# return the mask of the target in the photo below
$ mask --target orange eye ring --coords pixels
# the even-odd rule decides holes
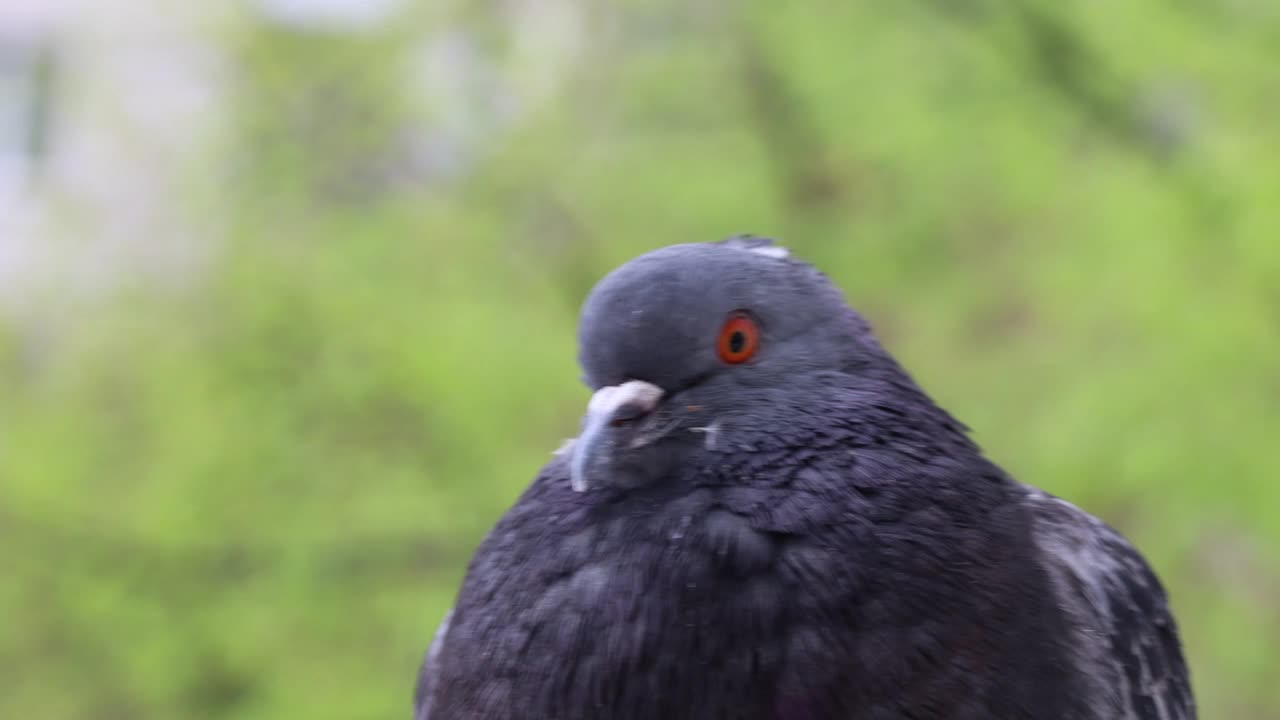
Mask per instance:
[[[716,347],[719,358],[724,362],[730,364],[740,364],[750,359],[757,352],[760,337],[759,328],[749,315],[743,312],[735,312],[726,320],[720,332]]]

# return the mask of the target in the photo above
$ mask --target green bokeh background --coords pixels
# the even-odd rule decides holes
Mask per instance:
[[[871,2],[563,2],[581,12],[584,40],[537,109],[486,130],[486,106],[466,111],[406,91],[416,42],[444,29],[471,37],[495,87],[514,93],[535,78],[494,4],[447,1],[404,6],[388,24],[352,33],[282,27],[245,10],[216,26],[232,91],[217,140],[192,149],[184,212],[207,221],[218,242],[205,271],[183,283],[131,282],[106,301],[61,317],[53,334],[0,326],[0,718],[407,718],[414,668],[478,540],[563,438],[572,435],[588,394],[578,383],[573,344],[577,307],[595,280],[626,258],[661,245],[749,232],[774,236],[830,274],[929,393],[971,427],[990,456],[1020,478],[1068,498],[1121,528],[1146,554],[1171,590],[1204,718],[1274,719],[1280,708],[1280,144],[1280,5],[1258,0],[1101,3],[1018,0]],[[475,144],[448,176],[414,174],[402,141],[463,115]]]

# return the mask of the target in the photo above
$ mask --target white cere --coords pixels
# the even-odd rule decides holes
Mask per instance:
[[[631,380],[616,386],[604,386],[594,393],[588,404],[588,415],[610,414],[618,408],[628,403],[634,403],[646,409],[652,409],[661,397],[663,393],[662,389],[650,383],[637,380]]]

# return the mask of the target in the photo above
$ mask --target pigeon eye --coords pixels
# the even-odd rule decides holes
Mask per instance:
[[[738,312],[730,316],[721,329],[717,345],[717,354],[722,361],[731,364],[740,364],[751,358],[756,352],[759,342],[759,330],[754,321],[744,313]]]

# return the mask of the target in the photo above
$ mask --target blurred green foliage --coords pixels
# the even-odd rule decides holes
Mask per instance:
[[[685,3],[668,0],[582,7],[586,42],[550,101],[479,143],[462,170],[442,180],[404,172],[403,136],[449,112],[405,89],[414,40],[444,28],[474,37],[502,79],[522,82],[502,22],[482,4],[438,3],[381,31],[355,34],[291,31],[246,17],[221,37],[232,60],[231,125],[193,170],[191,203],[223,236],[208,273],[180,289],[136,286],[41,333],[18,325],[0,331],[0,615],[0,718],[406,718],[416,661],[452,597],[471,549],[563,437],[573,435],[587,393],[576,382],[573,337],[577,306],[596,278],[621,261],[654,246],[748,232],[773,235],[832,275],[929,392],[971,426],[991,456],[1021,478],[1067,497],[1122,528],[1151,558],[1173,595],[1205,718],[1262,718],[1280,715],[1280,551],[1280,239],[1280,8],[1264,1],[1060,3],[1043,0],[877,3]]]

